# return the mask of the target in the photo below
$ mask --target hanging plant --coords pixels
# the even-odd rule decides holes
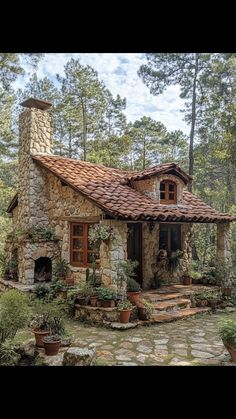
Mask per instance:
[[[108,242],[109,240],[113,240],[115,237],[112,227],[105,225],[95,224],[97,225],[91,226],[90,225],[89,232],[89,241],[92,245],[97,246],[101,244],[101,242]]]

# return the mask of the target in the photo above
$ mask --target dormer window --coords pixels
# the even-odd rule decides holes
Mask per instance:
[[[160,203],[163,204],[176,204],[177,202],[177,187],[175,183],[174,182],[167,180],[165,180],[160,183]]]

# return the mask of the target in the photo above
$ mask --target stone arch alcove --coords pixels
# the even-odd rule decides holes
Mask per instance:
[[[52,262],[50,258],[46,257],[41,257],[35,260],[34,275],[34,281],[37,282],[50,282],[52,278]]]

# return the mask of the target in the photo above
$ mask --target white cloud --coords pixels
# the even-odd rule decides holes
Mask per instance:
[[[113,95],[119,94],[127,99],[127,107],[125,111],[128,121],[133,121],[144,116],[149,116],[165,124],[168,130],[173,130],[182,129],[187,135],[189,132],[189,128],[183,120],[183,115],[179,112],[183,106],[183,102],[179,97],[179,87],[175,86],[169,87],[164,94],[158,96],[154,96],[149,93],[149,89],[145,86],[137,74],[138,69],[145,61],[144,54],[138,53],[65,53],[49,53],[41,60],[37,72],[39,78],[46,76],[51,79],[55,79],[56,74],[64,75],[64,66],[71,57],[79,58],[83,65],[89,65],[95,69],[98,73],[99,78],[102,80]],[[29,78],[32,71],[27,65],[26,70],[28,74],[24,77],[20,77],[15,84],[16,88],[20,87],[22,88]]]

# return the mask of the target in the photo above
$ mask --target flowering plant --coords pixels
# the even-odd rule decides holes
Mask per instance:
[[[101,243],[103,241],[113,240],[115,237],[112,227],[105,225],[96,224],[92,226],[90,226],[89,231],[89,242],[92,244],[97,245]]]

